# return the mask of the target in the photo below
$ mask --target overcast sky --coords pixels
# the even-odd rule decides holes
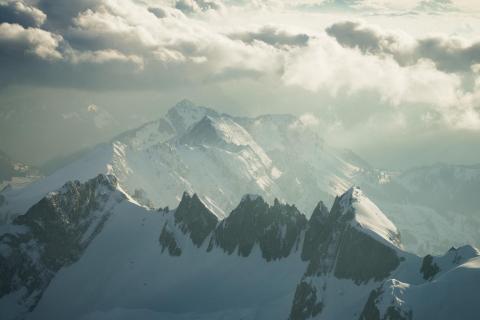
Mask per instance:
[[[183,98],[235,115],[258,115],[268,113],[290,113],[315,117],[318,128],[330,144],[350,148],[375,165],[385,168],[402,168],[439,162],[480,163],[480,3],[476,0],[268,0],[171,0],[26,0],[18,1],[0,0],[0,148],[18,159],[38,165],[56,156],[64,155],[105,140],[120,132],[162,115],[170,107]]]

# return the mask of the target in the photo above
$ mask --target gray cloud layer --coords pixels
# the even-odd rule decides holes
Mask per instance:
[[[254,41],[261,41],[267,44],[275,46],[307,46],[310,38],[307,34],[295,34],[274,26],[263,26],[260,30],[256,31],[246,31],[241,33],[237,33],[230,35],[231,38],[240,40],[246,43],[251,43]]]
[[[458,38],[446,37],[440,37],[440,36],[415,39],[405,34],[385,31],[354,21],[347,21],[334,24],[325,30],[326,32],[337,40],[341,45],[353,48],[357,48],[366,53],[378,55],[391,55],[396,61],[402,65],[411,65],[416,63],[421,59],[428,59],[434,62],[438,69],[448,72],[469,72],[474,65],[480,63],[480,42],[469,43]]]
[[[8,23],[17,23],[25,27],[36,27],[42,25],[46,19],[46,14],[37,8],[33,6],[27,4],[21,1],[9,1],[0,3],[0,21]]]

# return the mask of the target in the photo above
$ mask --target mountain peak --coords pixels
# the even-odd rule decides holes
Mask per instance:
[[[171,108],[177,109],[179,108],[182,109],[191,109],[196,107],[196,104],[192,101],[188,99],[185,98],[183,99],[175,104],[176,105]]]
[[[199,121],[190,127],[188,131],[180,139],[180,143],[184,144],[199,145],[205,145],[220,146],[224,147],[228,146],[233,147],[238,147],[250,145],[254,145],[255,143],[249,133],[238,124],[229,118],[218,116],[212,116],[207,114]]]
[[[219,116],[217,112],[212,109],[196,105],[192,101],[184,99],[169,109],[167,113],[165,118],[169,121],[176,130],[178,134],[184,134],[188,129],[208,115],[214,117]]]
[[[324,201],[320,201],[316,206],[310,218],[309,223],[312,224],[317,224],[321,225],[325,223],[327,220],[329,216],[330,212],[329,210],[323,202]]]
[[[400,248],[401,245],[399,233],[396,227],[386,216],[363,192],[360,188],[355,186],[349,189],[339,197],[337,197],[330,213],[335,215],[338,219],[341,215],[352,224],[352,226],[361,231],[382,241]]]
[[[118,182],[117,177],[111,174],[100,174],[93,178],[92,182],[98,184],[98,185],[102,185],[111,188],[112,190],[114,189],[118,186]]]
[[[217,224],[218,220],[216,216],[208,209],[195,193],[192,197],[188,192],[184,192],[181,200],[174,214],[175,218],[175,222],[180,228],[184,234],[189,234],[191,239],[197,247],[200,247],[203,242],[206,238],[213,230]]]

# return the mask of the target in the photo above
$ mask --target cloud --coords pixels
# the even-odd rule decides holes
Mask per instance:
[[[333,22],[325,31],[289,25],[238,24],[229,20],[239,13],[250,16],[252,12],[237,6],[228,8],[222,1],[80,0],[71,6],[65,6],[58,0],[39,0],[35,3],[48,17],[40,27],[24,27],[18,24],[0,24],[0,43],[9,44],[2,46],[0,64],[7,67],[15,77],[2,75],[10,81],[42,81],[42,85],[80,86],[97,90],[116,88],[135,90],[179,90],[187,85],[194,88],[237,81],[269,82],[281,86],[278,90],[306,90],[330,97],[353,97],[368,94],[378,97],[378,104],[396,110],[406,105],[427,105],[431,114],[441,114],[441,119],[450,126],[474,128],[477,121],[466,121],[478,113],[477,76],[471,67],[480,63],[479,44],[448,36],[414,37],[402,31],[385,29],[356,21]],[[262,6],[283,6],[284,10],[301,5],[333,4],[361,8],[391,5],[384,0],[323,2],[299,0],[287,4],[274,1],[257,3]],[[436,121],[437,117],[423,116],[425,122]],[[409,6],[417,5],[418,1],[409,1]],[[468,87],[465,74],[470,76]],[[16,53],[28,52],[25,56]]]
[[[314,115],[310,113],[304,113],[299,117],[299,121],[305,126],[310,127],[314,127],[319,125],[320,123],[319,119]]]
[[[1,46],[0,53],[5,54],[13,54],[16,52],[24,52],[45,60],[57,60],[63,58],[59,48],[60,43],[63,37],[38,28],[25,28],[18,24],[2,23],[0,25],[0,44]]]
[[[469,42],[457,37],[437,36],[433,36],[417,39],[398,31],[386,31],[382,30],[377,27],[368,25],[358,21],[346,21],[335,23],[326,29],[327,34],[335,38],[341,45],[352,48],[357,48],[366,54],[383,55],[387,55],[392,56],[400,65],[412,65],[417,63],[423,59],[431,60],[436,66],[440,70],[448,72],[469,72],[472,66],[480,62],[480,42]]]
[[[307,46],[310,38],[307,34],[303,33],[293,33],[276,26],[265,26],[257,30],[251,31],[247,31],[235,33],[229,35],[230,38],[240,40],[246,43],[250,44],[255,41],[261,41],[267,44],[274,46]]]
[[[101,64],[111,62],[127,62],[132,64],[136,66],[139,70],[143,69],[144,65],[143,59],[136,55],[127,55],[116,50],[110,50],[84,51],[80,51],[72,50],[68,51],[68,60],[75,64],[86,63]]]
[[[319,37],[308,47],[294,55],[290,55],[286,61],[285,70],[282,78],[287,85],[299,86],[314,92],[327,92],[333,96],[353,96],[364,93],[378,94],[381,101],[398,109],[407,105],[422,105],[431,109],[441,115],[441,121],[450,128],[474,130],[480,130],[480,124],[477,120],[479,116],[480,94],[480,86],[474,87],[471,92],[464,89],[461,76],[454,73],[447,73],[437,69],[433,62],[426,60],[420,60],[415,64],[401,65],[390,55],[365,54],[358,49],[341,47],[335,40]],[[380,45],[375,47],[368,47],[378,49]]]
[[[454,4],[451,0],[423,0],[418,3],[418,4],[415,9],[416,10],[423,11],[428,13],[449,12],[453,11],[457,11],[459,10]]]
[[[224,9],[224,5],[221,1],[213,0],[177,0],[175,3],[175,8],[187,14],[190,13],[200,12],[212,10],[215,11],[220,11]]]
[[[265,28],[255,36],[264,39],[260,43],[248,44],[237,41],[219,32],[212,31],[204,23],[188,17],[179,11],[172,8],[162,7],[161,18],[154,14],[151,7],[124,0],[119,3],[113,2],[107,2],[93,9],[87,9],[73,18],[68,37],[70,45],[77,50],[115,50],[131,56],[140,57],[145,63],[152,66],[158,63],[165,65],[191,64],[202,65],[209,69],[210,74],[219,74],[226,70],[231,70],[237,68],[251,71],[269,69],[271,62],[277,60],[275,51],[265,41],[272,42],[276,36],[280,42],[290,43],[302,41],[304,36],[293,35],[279,30]],[[277,32],[269,38],[268,32]]]
[[[113,126],[118,125],[118,121],[113,117],[113,115],[103,108],[98,107],[96,104],[89,104],[87,107],[87,113],[91,114],[91,116],[86,119],[91,119],[96,128],[101,129],[105,129],[105,128]]]
[[[383,58],[373,55],[366,56],[355,50],[343,48],[327,38],[319,38],[307,49],[287,60],[283,79],[288,84],[298,85],[312,91],[327,90],[333,95],[337,95],[341,92],[349,95],[364,91],[378,92],[383,100],[393,105],[399,105],[403,103],[428,103],[434,105],[447,105],[456,101],[456,92],[461,84],[460,78],[455,75],[446,74],[437,70],[432,64],[425,61],[419,64],[406,67],[402,67],[394,60],[390,58]]]
[[[98,111],[98,107],[95,104],[91,104],[87,106],[87,111],[90,112],[95,113]]]
[[[158,18],[165,18],[167,15],[167,13],[163,8],[159,7],[149,7],[148,10],[150,12],[156,16]]]
[[[299,0],[291,2],[291,5],[306,9],[313,9],[325,11],[343,11],[366,12],[370,13],[374,12],[381,13],[386,13],[396,15],[413,14],[421,12],[429,14],[435,14],[453,12],[457,12],[462,9],[467,11],[473,7],[474,1],[468,0],[405,0],[401,1],[395,0]]]
[[[19,24],[25,27],[37,27],[42,25],[45,21],[47,17],[45,13],[33,6],[29,5],[22,1],[8,1],[0,3],[0,21],[6,23]]]

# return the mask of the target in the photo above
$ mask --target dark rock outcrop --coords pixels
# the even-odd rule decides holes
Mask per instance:
[[[277,199],[272,206],[268,205],[261,197],[256,196],[246,195],[235,210],[225,219],[221,222],[215,231],[209,245],[209,251],[214,247],[219,247],[231,255],[236,249],[239,255],[246,257],[250,254],[254,246],[258,244],[262,253],[263,258],[269,261],[286,257],[299,246],[301,233],[306,226],[307,221],[304,215],[299,212],[296,207],[286,204],[281,204]]]
[[[210,210],[209,211],[196,194],[192,196],[185,192],[179,205],[175,211],[174,216],[175,223],[184,234],[188,234],[193,242],[199,248],[205,240],[215,228],[218,222],[217,218]]]
[[[25,307],[30,310],[34,308],[44,290],[57,271],[62,267],[77,261],[90,242],[102,228],[110,213],[104,207],[114,194],[118,197],[112,201],[120,201],[124,198],[123,194],[114,193],[117,182],[114,176],[100,175],[84,183],[76,181],[67,183],[57,192],[50,193],[27,211],[27,213],[16,218],[11,226],[18,231],[4,234],[0,237],[0,245],[5,249],[0,252],[0,298],[9,293],[25,288],[25,293],[22,298],[25,303]]]

